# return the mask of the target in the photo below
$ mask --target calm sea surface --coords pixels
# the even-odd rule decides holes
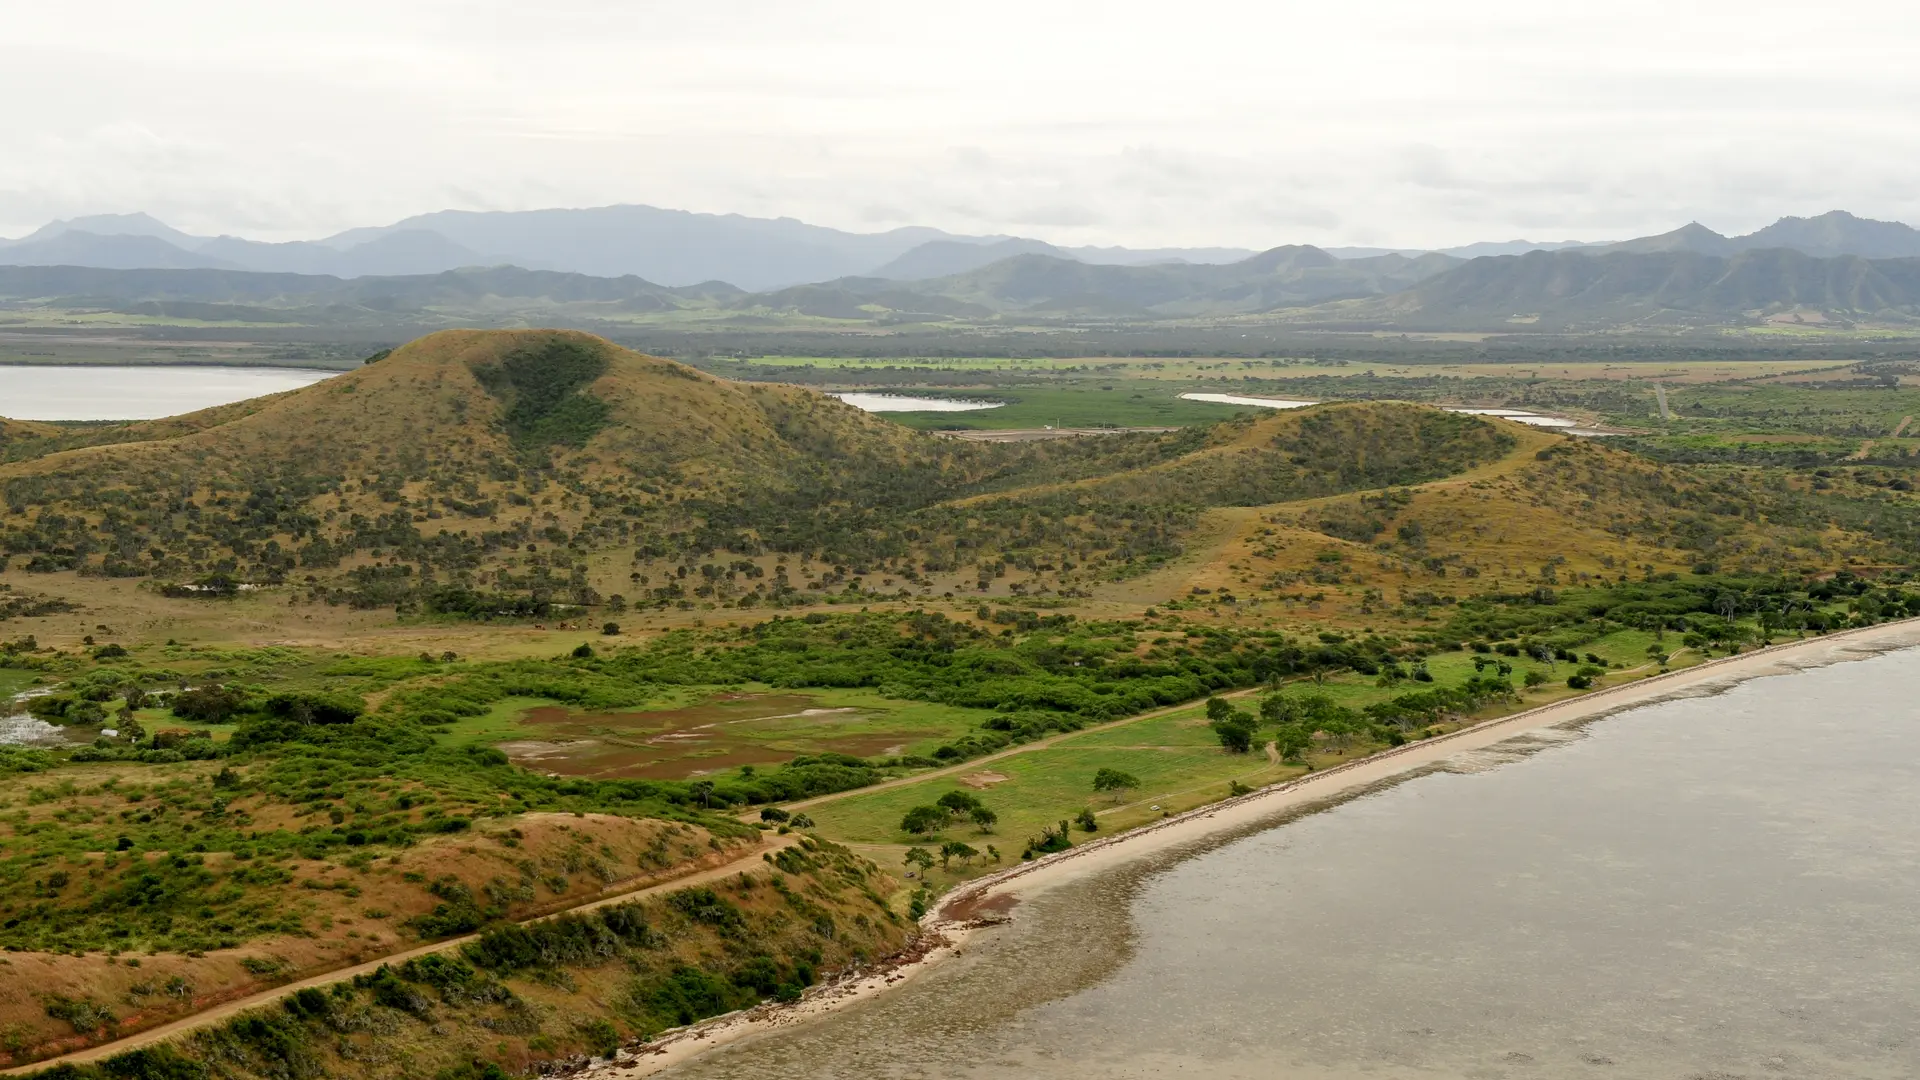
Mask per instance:
[[[964,956],[887,995],[826,1020],[719,1050],[666,1075],[731,1080],[867,1077],[1518,1078],[1909,1078],[1920,1076],[1920,650],[1747,682],[1723,694],[1654,704],[1576,729],[1526,736],[1338,806],[1055,888],[1022,904],[1012,925],[983,933]]]
[[[108,366],[0,365],[0,417],[36,420],[125,420],[161,418],[305,386],[338,373],[311,369],[168,366]]]

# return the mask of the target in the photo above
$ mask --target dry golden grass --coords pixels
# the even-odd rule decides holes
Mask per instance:
[[[1687,570],[1703,558],[1699,550],[1678,546],[1659,528],[1681,512],[1661,491],[1678,491],[1683,509],[1707,509],[1685,504],[1693,476],[1590,441],[1502,421],[1516,437],[1516,447],[1501,460],[1450,478],[1393,490],[1391,501],[1367,492],[1208,513],[1185,558],[1145,578],[1100,591],[1097,601],[1155,604],[1183,601],[1198,618],[1272,622],[1297,628],[1376,626],[1392,622],[1407,595],[1461,598],[1489,591],[1511,591]],[[1770,569],[1871,564],[1885,554],[1874,540],[1838,529],[1791,530],[1723,513],[1712,519],[1725,532],[1714,543],[1714,558],[1729,568]],[[1374,517],[1384,528],[1370,540],[1356,541],[1327,533],[1324,521]],[[1417,540],[1402,539],[1400,528],[1418,524]]]
[[[634,891],[739,857],[737,848],[712,848],[705,830],[660,821],[595,814],[534,813],[484,820],[469,834],[433,838],[359,869],[328,861],[288,862],[291,881],[252,889],[278,910],[300,916],[307,932],[266,938],[200,955],[173,952],[71,955],[16,951],[0,956],[0,1032],[5,1032],[11,1049],[0,1049],[0,1063],[43,1058],[52,1047],[82,1046],[65,1022],[48,1016],[44,1004],[49,994],[113,1004],[120,1034],[131,1034],[292,980],[379,959],[422,944],[404,925],[438,904],[427,885],[440,878],[455,877],[479,896],[505,883],[505,918],[521,920],[575,907],[608,894]],[[118,796],[89,786],[112,775],[131,783],[151,778],[134,766],[95,766],[64,769],[60,777],[95,792],[31,806],[28,823],[13,823],[15,835],[34,821],[87,805],[120,802]],[[257,807],[256,822],[263,830],[300,828],[283,803]],[[210,871],[233,869],[229,853],[203,855]],[[78,880],[100,871],[103,857],[95,854],[91,867],[70,869]],[[149,862],[166,859],[168,852],[147,852]]]
[[[313,386],[183,416],[96,431],[85,437],[94,444],[0,466],[0,481],[38,479],[37,506],[102,521],[101,494],[139,511],[182,496],[217,499],[221,487],[240,498],[261,482],[284,488],[293,477],[330,481],[335,490],[308,498],[303,508],[329,522],[406,510],[422,533],[556,527],[572,533],[592,514],[595,497],[644,506],[692,493],[710,497],[748,480],[774,481],[816,455],[903,455],[926,438],[812,391],[792,387],[726,382],[680,364],[617,348],[589,335],[556,331],[445,331],[411,342],[383,360]],[[611,408],[609,421],[583,448],[550,447],[551,472],[536,478],[518,467],[523,456],[503,424],[504,404],[481,384],[474,371],[522,348],[556,342],[589,343],[608,357],[607,371],[588,389]],[[435,496],[496,507],[483,519],[442,512]],[[45,426],[6,421],[24,437],[46,436]]]

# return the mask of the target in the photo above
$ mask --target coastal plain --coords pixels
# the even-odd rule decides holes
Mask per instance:
[[[718,1014],[790,1017],[903,978],[995,887],[1016,895],[1058,876],[1348,791],[1532,726],[1560,723],[1869,640],[1906,641],[1920,520],[1906,420],[1920,405],[1904,374],[1869,360],[1412,365],[1218,360],[852,361],[649,357],[577,331],[457,331],[403,343],[311,387],[131,424],[8,420],[1,429],[0,689],[14,702],[0,749],[0,946],[26,980],[0,993],[0,1054],[11,1069],[89,1076],[430,1076],[459,1080],[666,1045],[649,1069],[710,1038],[666,1034]],[[1004,398],[1000,409],[869,415],[820,390]],[[1457,408],[1563,415],[1618,434],[1588,438]],[[999,426],[1103,432],[1009,443],[946,437]],[[1273,395],[1317,404],[1281,411],[1197,402],[1181,393]]]

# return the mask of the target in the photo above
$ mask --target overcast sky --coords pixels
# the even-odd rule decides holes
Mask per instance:
[[[144,209],[190,232],[298,239],[441,208],[508,209],[629,203],[799,219],[867,232],[909,223],[1078,243],[1265,247],[1280,243],[1440,245],[1483,239],[1625,238],[1699,220],[1726,233],[1835,208],[1920,224],[1920,5],[1872,0],[1818,7],[1761,0],[1376,0],[1360,3],[985,0],[941,5],[885,0],[469,0],[61,0],[0,0],[0,235],[17,236],[57,216]]]

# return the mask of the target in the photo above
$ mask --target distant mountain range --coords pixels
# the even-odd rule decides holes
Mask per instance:
[[[1576,330],[1635,325],[1721,325],[1767,319],[1776,321],[1877,319],[1911,324],[1920,320],[1920,258],[1867,259],[1856,255],[1822,257],[1782,247],[1756,248],[1723,255],[1673,249],[1644,251],[1624,245],[1605,252],[1562,251],[1477,259],[1417,283],[1399,293],[1310,313],[1319,320],[1425,329],[1444,329],[1531,325],[1534,329]]]
[[[1809,218],[1785,217],[1751,234],[1728,238],[1696,222],[1670,232],[1590,249],[1594,251],[1644,253],[1679,251],[1728,257],[1748,250],[1787,249],[1818,257],[1857,256],[1869,259],[1920,258],[1920,231],[1903,223],[1866,220],[1840,210]]]
[[[228,236],[200,237],[181,232],[146,214],[99,215],[54,222],[19,240],[0,240],[0,265],[83,266],[116,269],[212,269],[354,277],[430,274],[454,269],[508,265],[612,278],[634,276],[671,287],[721,282],[753,292],[856,278],[921,281],[968,273],[1016,256],[1039,255],[1093,266],[1232,265],[1256,256],[1252,249],[1063,247],[1032,238],[958,235],[919,226],[866,235],[781,219],[694,213],[640,206],[510,212],[444,211],[420,215],[383,227],[354,229],[321,240],[269,243]],[[1616,243],[1507,241],[1478,243],[1438,250],[1347,247],[1318,250],[1339,261],[1443,255],[1461,259],[1561,250],[1592,253],[1684,251],[1717,256],[1777,246],[1819,256],[1920,257],[1920,231],[1900,223],[1872,221],[1837,211],[1812,218],[1785,218],[1748,236],[1726,237],[1696,223],[1668,233]]]
[[[861,322],[1129,322],[1269,315],[1304,324],[1440,328],[1587,328],[1634,323],[1728,323],[1780,317],[1920,321],[1920,229],[1838,213],[1786,219],[1746,236],[1726,237],[1696,223],[1661,235],[1601,246],[1566,242],[1517,254],[1384,253],[1290,245],[1232,259],[1232,249],[1070,249],[1022,238],[956,237],[921,228],[857,235],[795,222],[617,207],[527,214],[437,214],[318,241],[278,244],[185,235],[144,214],[59,222],[0,248],[0,296],[19,302],[221,322],[407,325],[544,320],[582,326],[696,309],[734,322],[798,317]],[[667,279],[609,269],[649,260],[671,264]],[[793,285],[796,275],[849,265],[860,270]],[[526,263],[564,260],[589,270],[529,268]],[[1525,241],[1455,250],[1507,250]]]
[[[1249,314],[1398,291],[1459,264],[1459,260],[1436,253],[1413,258],[1397,254],[1343,261],[1316,247],[1295,245],[1277,248],[1227,264],[1169,263],[1140,266],[1094,265],[1058,255],[1022,253],[953,275],[914,281],[854,278],[754,295],[738,302],[777,311],[837,317],[878,306],[906,315],[925,314],[983,317],[1022,314],[1053,318],[1149,319]]]
[[[266,243],[227,236],[206,238],[184,234],[144,214],[97,216],[53,223],[18,241],[0,241],[0,265],[87,266],[114,269],[220,269],[280,273],[322,274],[349,277],[371,274],[416,274],[497,261],[428,230],[396,230],[341,246],[317,241]]]
[[[423,275],[340,277],[225,270],[0,266],[0,300],[67,311],[97,311],[207,322],[358,326],[513,325],[531,323],[593,327],[679,313],[734,326],[779,326],[789,319],[862,322],[1031,325],[1150,322],[1264,316],[1303,326],[1421,330],[1589,330],[1635,326],[1740,325],[1761,321],[1920,323],[1920,259],[1823,258],[1777,247],[1721,256],[1682,251],[1592,253],[1577,249],[1462,260],[1439,254],[1340,259],[1313,247],[1289,246],[1229,264],[1094,265],[1041,253],[1020,254],[965,272],[913,282],[862,276],[752,293],[719,282],[670,288],[633,276],[613,278],[502,266]]]
[[[1602,247],[1607,245],[1582,241],[1538,242],[1522,239],[1512,241],[1490,242],[1479,242],[1453,247],[1433,249],[1361,247],[1330,247],[1323,249],[1341,259],[1362,258],[1391,254],[1414,256],[1425,254],[1443,254],[1463,259],[1524,253],[1537,250],[1553,250]]]
[[[751,293],[720,282],[669,288],[636,276],[614,278],[509,267],[478,268],[424,275],[342,277],[242,271],[217,268],[115,269],[62,266],[0,266],[0,298],[41,303],[52,307],[221,322],[360,324],[461,322],[492,326],[511,319],[539,319],[586,324],[682,310],[739,313],[740,317],[790,316],[850,320],[1137,320],[1259,313],[1397,292],[1460,264],[1443,255],[1340,260],[1316,248],[1290,245],[1229,264],[1168,263],[1143,266],[1094,265],[1059,256],[1025,253],[957,274],[917,281],[859,277]]]
[[[0,240],[0,265],[85,266],[113,269],[213,269],[358,277],[423,274],[463,268],[508,265],[609,277],[636,276],[677,286],[722,280],[753,291],[856,275],[902,279],[959,273],[1020,252],[1041,251],[1092,263],[1229,262],[1255,254],[1251,249],[1205,248],[1176,249],[1064,248],[1022,238],[958,236],[933,228],[912,227],[871,234],[847,232],[792,220],[690,213],[641,205],[517,212],[444,211],[411,217],[387,227],[353,229],[321,240],[271,244],[228,236],[208,238],[186,234],[144,213],[98,215],[54,222],[19,240]]]

